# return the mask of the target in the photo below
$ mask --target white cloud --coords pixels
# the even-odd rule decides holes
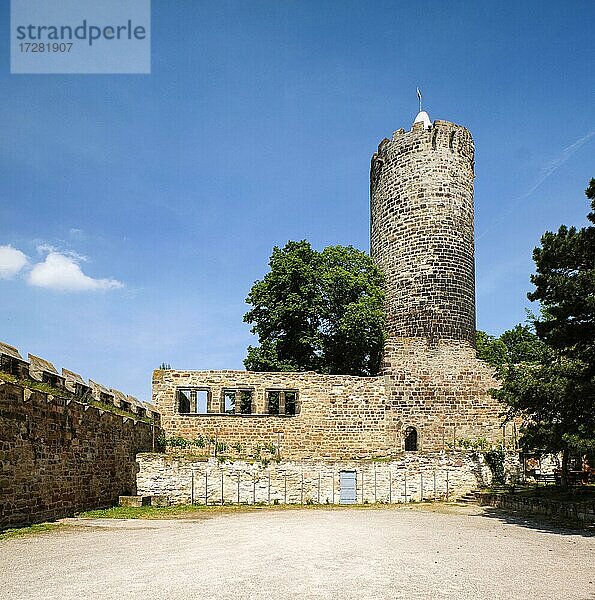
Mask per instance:
[[[72,254],[67,254],[51,249],[44,261],[36,264],[28,275],[28,281],[31,285],[44,288],[70,292],[107,290],[122,288],[124,284],[114,279],[95,279],[83,273],[79,264],[83,257]]]
[[[43,243],[36,246],[36,250],[39,255],[42,255],[47,254],[53,252],[57,252],[58,248],[50,244]]]
[[[74,259],[77,264],[81,262],[87,262],[88,258],[75,252],[71,250],[62,250],[59,248],[50,244],[43,243],[36,246],[37,253],[41,256],[48,254],[54,253],[70,258]]]
[[[19,250],[9,245],[0,246],[0,279],[7,279],[12,277],[19,273],[24,268],[28,262],[27,256]]]

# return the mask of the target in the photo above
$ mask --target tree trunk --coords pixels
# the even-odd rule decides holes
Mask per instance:
[[[568,446],[565,446],[563,450],[562,462],[561,485],[563,489],[567,490],[569,486],[568,468],[570,452]]]

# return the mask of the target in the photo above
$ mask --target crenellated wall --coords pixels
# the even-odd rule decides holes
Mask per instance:
[[[114,505],[120,495],[135,493],[137,465],[135,461],[137,452],[154,451],[160,431],[154,424],[132,417],[128,418],[69,398],[56,396],[8,382],[0,381],[0,529],[26,525],[71,515],[78,511]]]
[[[158,413],[152,405],[112,388],[108,388],[90,379],[87,383],[80,375],[63,367],[61,375],[52,363],[44,359],[29,353],[27,362],[23,359],[17,348],[0,341],[0,373],[4,373],[4,379],[12,382],[23,383],[26,387],[28,382],[41,384],[52,389],[63,392],[67,398],[71,397],[86,402],[90,400],[109,407],[114,407],[133,414],[141,418],[149,417],[156,421],[160,418]]]

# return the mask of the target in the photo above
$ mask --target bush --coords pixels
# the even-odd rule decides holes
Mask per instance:
[[[504,464],[505,454],[503,450],[495,448],[484,452],[484,457],[492,473],[492,483],[498,485],[503,485],[505,482],[505,473]]]

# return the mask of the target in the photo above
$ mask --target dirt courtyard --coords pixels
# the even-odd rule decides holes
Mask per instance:
[[[9,600],[132,599],[147,600],[240,599],[409,599],[543,599],[586,600],[595,598],[595,537],[586,533],[553,528],[505,515],[495,510],[472,507],[435,508],[405,507],[397,509],[337,510],[268,510],[205,516],[201,519],[155,520],[95,520],[45,533],[0,542],[0,598]]]

